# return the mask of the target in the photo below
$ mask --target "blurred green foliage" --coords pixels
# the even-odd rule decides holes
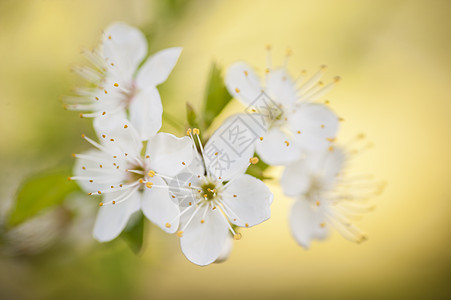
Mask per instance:
[[[8,219],[8,225],[15,226],[20,224],[28,219],[33,217],[44,209],[61,204],[67,196],[69,194],[79,189],[76,183],[66,179],[71,170],[71,166],[62,166],[64,167],[59,167],[35,174],[26,179],[18,190],[16,199],[13,206]]]

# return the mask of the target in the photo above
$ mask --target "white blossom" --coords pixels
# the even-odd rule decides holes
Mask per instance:
[[[131,122],[138,132],[141,140],[146,140],[157,133],[162,124],[162,115],[163,109],[159,93],[156,87],[166,80],[177,62],[182,49],[178,47],[170,48],[160,51],[143,61],[147,55],[147,41],[141,31],[124,23],[113,23],[105,29],[99,49],[84,52],[92,64],[92,67],[85,66],[73,68],[76,72],[89,81],[89,87],[77,90],[77,97],[66,97],[66,108],[86,112],[79,115],[83,117],[98,117],[102,115],[118,114],[125,118],[127,113]]]
[[[328,107],[317,101],[329,91],[339,79],[337,76],[331,84],[324,85],[320,80],[324,72],[324,66],[309,79],[303,75],[295,79],[289,74],[286,66],[274,67],[268,62],[263,83],[253,68],[244,62],[236,62],[228,68],[225,80],[228,91],[237,99],[247,106],[250,111],[265,116],[263,121],[266,130],[256,142],[256,150],[258,154],[266,163],[274,165],[285,165],[300,158],[302,151],[311,152],[326,149],[335,138],[338,128],[338,118]]]
[[[111,240],[118,236],[125,227],[131,215],[141,209],[147,218],[167,232],[172,233],[178,228],[179,205],[169,196],[167,182],[167,178],[174,176],[193,160],[193,149],[189,137],[178,138],[169,133],[159,133],[148,140],[145,150],[137,132],[128,120],[114,116],[97,118],[94,124],[100,144],[83,135],[84,139],[91,143],[96,149],[82,154],[75,154],[76,159],[72,180],[76,180],[79,184],[89,195],[102,197],[93,233],[96,239],[103,242]],[[169,228],[164,225],[169,221],[173,221],[174,227]]]

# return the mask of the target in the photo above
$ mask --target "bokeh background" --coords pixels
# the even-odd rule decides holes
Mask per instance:
[[[5,218],[19,184],[30,174],[71,162],[70,154],[89,149],[80,137],[81,133],[92,134],[90,120],[78,119],[78,114],[63,110],[61,96],[71,94],[71,89],[82,82],[70,70],[71,65],[85,63],[79,51],[97,45],[102,29],[113,21],[124,21],[141,28],[149,39],[151,53],[172,46],[184,46],[184,51],[173,73],[160,89],[164,105],[166,122],[163,129],[177,134],[182,131],[171,120],[184,120],[184,101],[190,101],[196,108],[202,104],[209,69],[213,61],[224,67],[242,58],[263,72],[266,57],[265,44],[271,44],[274,64],[282,63],[288,47],[294,52],[288,67],[295,73],[306,68],[311,74],[322,64],[328,65],[326,81],[339,74],[343,80],[328,96],[332,108],[344,119],[339,138],[344,141],[363,131],[376,146],[359,157],[355,165],[356,170],[372,174],[388,184],[383,194],[373,200],[378,207],[356,224],[369,233],[369,240],[361,245],[350,243],[336,233],[326,242],[315,242],[309,251],[302,250],[290,236],[287,218],[291,200],[282,196],[279,188],[273,182],[269,183],[276,196],[270,221],[243,232],[243,239],[235,243],[229,261],[201,268],[188,262],[179,249],[177,237],[165,234],[156,227],[147,226],[147,246],[140,256],[133,254],[122,240],[100,245],[89,234],[96,205],[76,195],[66,201],[68,206],[83,212],[75,228],[65,229],[64,213],[53,210],[43,213],[35,223],[10,233],[8,242],[0,241],[0,299],[7,299],[294,299],[451,299],[451,222],[449,217],[451,210],[451,117],[451,2],[446,0],[418,1],[387,0],[383,1],[356,0],[316,1],[258,1],[36,0],[0,0],[0,218]],[[228,109],[229,113],[243,108],[235,101]]]

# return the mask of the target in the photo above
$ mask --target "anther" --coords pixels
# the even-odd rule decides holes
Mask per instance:
[[[98,191],[98,194],[101,194],[101,191]]]
[[[244,71],[244,75],[247,76],[248,76],[248,71]]]
[[[192,128],[188,128],[186,132],[186,133],[188,136],[191,135],[192,130],[190,129]]]
[[[67,180],[70,181],[73,179],[70,177],[68,177]]]
[[[182,236],[183,238],[183,231],[178,231],[177,234],[177,236],[181,238]]]
[[[156,171],[150,170],[147,175],[150,177],[154,177],[156,173],[154,172]]]
[[[153,184],[152,182],[147,182],[146,185],[147,188],[152,188]]]
[[[100,164],[99,167],[102,168],[103,168],[103,165]]]
[[[329,146],[328,151],[332,152],[334,149],[334,147],[333,146]]]
[[[114,86],[117,87],[120,85],[118,83],[114,83]]]
[[[324,223],[320,223],[320,227],[323,228],[327,225]]]
[[[124,125],[124,128],[128,128],[128,125]]]
[[[113,200],[112,203],[114,206],[116,203],[116,201]]]
[[[258,138],[261,140],[259,141],[263,141],[263,137]]]
[[[193,128],[193,134],[195,135],[199,135],[200,134],[200,130],[197,128]]]
[[[318,201],[316,201],[316,206],[320,206],[320,202]]]
[[[96,98],[94,99],[98,101],[100,99],[98,97],[94,97]]]
[[[85,170],[86,170],[86,167],[82,166],[82,169]]]
[[[239,88],[235,88],[235,92],[238,93],[240,93],[240,89]]]
[[[288,148],[289,144],[290,145],[289,141],[284,141],[284,142]]]
[[[242,236],[241,233],[237,233],[234,235],[234,239],[236,240],[240,240]]]
[[[326,138],[327,141],[331,142],[331,143],[335,141],[335,138]]]
[[[99,206],[103,206],[103,202],[101,202],[100,201]]]
[[[245,227],[249,227],[249,224],[247,223],[246,222]]]
[[[301,131],[299,130],[298,129],[297,134],[301,134]]]
[[[185,162],[182,162],[182,165],[186,165]]]
[[[102,111],[102,115],[105,115],[106,114],[105,110],[103,113]]]
[[[257,157],[253,157],[249,159],[249,162],[252,164],[256,164],[260,161],[259,160]]]
[[[104,90],[104,93],[107,94],[108,93],[107,90]]]
[[[235,194],[232,196],[236,198],[238,196]]]
[[[267,69],[266,67],[265,72],[267,75],[270,71],[270,69],[268,68]]]
[[[144,181],[141,177],[139,180],[139,183],[143,183]]]
[[[203,219],[199,222],[202,224],[204,224],[205,220]]]
[[[92,183],[93,181],[94,180],[90,179],[89,182]]]
[[[324,128],[325,128],[325,125],[324,124],[320,124],[322,125],[319,127]]]
[[[109,140],[113,142],[115,140],[113,138]]]
[[[112,37],[110,36],[112,35],[108,36],[108,39],[110,39],[110,41]]]
[[[170,223],[166,223],[165,226],[166,228],[170,228],[171,226],[171,224]]]
[[[103,133],[102,138],[106,138],[106,135],[104,134]]]

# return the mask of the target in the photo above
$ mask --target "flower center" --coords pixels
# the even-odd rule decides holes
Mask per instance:
[[[216,186],[214,183],[203,183],[201,187],[203,198],[209,201],[213,200],[216,196],[217,195]]]

